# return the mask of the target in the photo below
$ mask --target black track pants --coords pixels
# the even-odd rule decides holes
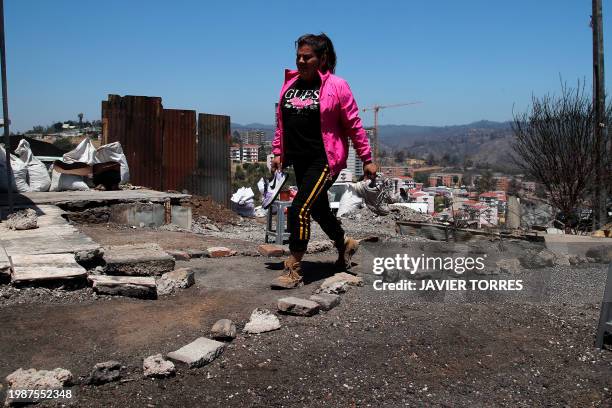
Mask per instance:
[[[290,232],[289,247],[292,252],[305,252],[310,236],[311,215],[314,220],[318,222],[325,233],[338,245],[344,242],[344,232],[339,222],[330,209],[327,192],[337,177],[331,177],[329,167],[325,158],[320,159],[298,160],[292,161],[298,187],[298,191],[288,211],[288,227]]]

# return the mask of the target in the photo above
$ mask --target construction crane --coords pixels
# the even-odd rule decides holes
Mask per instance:
[[[386,105],[383,106],[381,105],[375,105],[371,107],[361,109],[363,112],[370,111],[374,111],[374,120],[373,155],[373,160],[377,162],[378,156],[379,143],[378,130],[378,113],[380,109],[391,108],[418,104],[423,103],[420,101],[416,101],[412,102],[398,104]]]

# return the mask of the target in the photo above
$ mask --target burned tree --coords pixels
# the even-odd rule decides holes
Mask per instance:
[[[560,96],[547,95],[541,98],[533,97],[531,106],[527,112],[515,115],[512,128],[515,136],[513,160],[546,189],[549,196],[550,203],[565,214],[569,214],[579,206],[584,205],[594,184],[598,151],[593,131],[594,111],[591,96],[585,93],[584,85],[578,84],[576,89],[563,85]]]

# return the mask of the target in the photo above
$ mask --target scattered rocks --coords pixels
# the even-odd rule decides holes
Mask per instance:
[[[589,249],[585,254],[587,258],[592,258],[597,262],[604,263],[608,263],[612,262],[612,245],[604,245]]]
[[[265,309],[257,308],[252,313],[249,321],[245,326],[243,330],[246,333],[258,334],[275,330],[280,329],[280,322],[277,316],[271,313],[269,310]]]
[[[117,295],[140,298],[157,298],[156,282],[153,277],[116,276],[94,275],[89,275],[88,279],[92,284],[93,289],[98,293],[113,295]]]
[[[188,252],[179,250],[166,250],[166,252],[176,260],[186,261],[190,260],[191,257]]]
[[[542,250],[538,252],[537,250],[527,250],[524,255],[518,258],[522,266],[527,269],[536,269],[548,267],[553,267],[555,260],[555,255],[550,251],[546,250]]]
[[[339,295],[322,293],[310,296],[310,300],[317,303],[321,310],[328,311],[335,307],[339,304],[341,299]]]
[[[85,383],[89,385],[99,385],[119,380],[121,377],[120,369],[121,371],[121,363],[117,361],[112,360],[110,361],[104,362],[96,364],[93,369],[89,376],[86,380]]]
[[[213,326],[211,330],[211,337],[216,340],[223,341],[229,341],[233,340],[236,336],[236,326],[231,320],[227,319],[219,319]]]
[[[157,354],[148,357],[144,359],[143,364],[144,377],[163,378],[173,376],[176,371],[174,363],[163,358],[162,354]]]
[[[345,281],[348,285],[355,286],[363,286],[363,278],[344,272],[340,272],[342,273],[337,273],[330,277],[324,280],[320,287],[329,286],[331,283]]]
[[[114,246],[107,248],[104,255],[104,259],[106,262],[106,273],[113,275],[152,276],[157,276],[173,270],[175,266],[175,262],[174,258],[164,251],[158,244],[141,244]]]
[[[168,295],[174,293],[178,289],[185,289],[195,284],[194,272],[188,268],[181,268],[174,271],[166,273],[159,278],[156,283],[157,285],[157,295]]]
[[[211,247],[207,248],[207,256],[212,258],[233,256],[237,254],[237,251],[224,247]]]
[[[8,215],[6,222],[7,228],[14,230],[23,230],[36,229],[38,216],[35,210],[30,208],[28,208]]]
[[[61,368],[57,368],[53,370],[41,370],[31,369],[25,370],[21,368],[8,375],[6,379],[9,389],[18,390],[44,390],[59,389],[72,384],[73,378],[71,371]],[[17,401],[7,397],[5,405],[10,405]]]
[[[282,246],[270,244],[263,244],[258,246],[258,251],[261,255],[269,257],[282,257],[284,254],[284,249]]]
[[[348,289],[348,282],[344,281],[339,281],[335,282],[332,282],[326,285],[322,285],[317,289],[315,293],[320,294],[320,293],[331,294],[336,294],[345,293]]]
[[[220,355],[224,350],[227,344],[202,337],[200,337],[191,343],[167,355],[168,358],[175,361],[186,364],[191,368],[203,366],[211,362]]]
[[[217,232],[220,232],[220,230],[216,225],[209,223],[207,224],[205,224],[204,227],[206,229]]]
[[[287,297],[278,300],[277,304],[278,310],[284,313],[301,316],[311,316],[319,312],[319,304],[311,300],[308,300],[295,297]]]

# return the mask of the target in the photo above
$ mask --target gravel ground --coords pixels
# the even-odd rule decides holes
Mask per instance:
[[[41,369],[70,368],[79,384],[71,387],[77,397],[69,402],[44,401],[40,406],[109,407],[141,406],[146,407],[316,407],[379,407],[422,406],[527,407],[538,406],[587,407],[612,406],[612,352],[593,348],[607,265],[586,262],[576,266],[525,267],[543,247],[520,241],[506,241],[501,249],[498,242],[481,239],[465,245],[450,245],[395,233],[395,213],[381,218],[363,210],[342,222],[348,234],[361,238],[377,234],[381,241],[363,243],[352,271],[365,279],[364,287],[352,287],[333,310],[309,318],[280,315],[281,330],[255,336],[240,333],[252,310],[260,306],[274,311],[277,299],[284,296],[308,297],[323,279],[333,274],[334,250],[308,255],[303,262],[306,286],[290,292],[270,291],[268,282],[279,273],[280,259],[242,256],[215,259],[201,258],[177,263],[177,267],[193,267],[197,285],[173,295],[155,300],[142,300],[94,295],[89,288],[16,288],[0,284],[0,317],[4,323],[0,338],[0,379],[20,367]],[[371,269],[375,258],[404,254],[488,256],[484,273],[450,274],[451,279],[522,280],[525,288],[519,292],[452,291],[440,292],[375,291],[372,282],[382,278]],[[239,219],[233,224],[213,223],[220,231],[204,228],[201,234],[162,229],[134,229],[109,226],[83,226],[101,244],[145,241],[156,242],[169,249],[215,245],[255,247],[262,242],[262,220]],[[200,336],[207,336],[214,321],[228,317],[236,323],[240,332],[221,357],[205,367],[193,369],[178,366],[177,376],[167,379],[145,379],[142,375],[142,359],[153,354],[173,351]],[[79,383],[95,364],[113,358],[123,363],[122,381],[93,387]],[[520,267],[500,273],[495,262],[521,259]],[[312,224],[314,241],[326,239],[316,224]],[[416,276],[419,283],[427,276]],[[4,398],[5,382],[0,397]]]

